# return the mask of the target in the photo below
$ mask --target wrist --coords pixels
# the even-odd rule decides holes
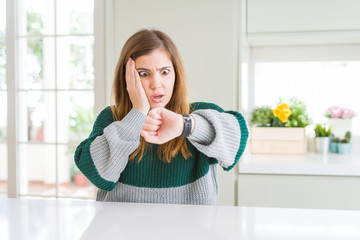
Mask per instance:
[[[146,116],[148,113],[150,109],[148,108],[144,108],[136,107],[134,106],[133,108],[144,114]]]

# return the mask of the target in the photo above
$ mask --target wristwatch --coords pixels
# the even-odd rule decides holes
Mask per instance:
[[[192,127],[192,120],[190,116],[185,114],[180,114],[183,116],[184,124],[184,128],[182,134],[178,137],[186,138],[190,136]]]

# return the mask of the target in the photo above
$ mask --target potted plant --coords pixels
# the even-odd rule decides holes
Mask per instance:
[[[252,113],[251,124],[260,127],[270,127],[274,118],[273,111],[269,106],[262,106],[264,107],[259,107],[254,109]]]
[[[306,105],[302,102],[295,98],[293,98],[288,101],[289,104],[280,100],[280,104],[275,108],[273,109],[267,106],[255,108],[252,113],[251,124],[252,124],[250,138],[251,153],[256,154],[305,154],[307,151],[307,144],[305,127],[310,124],[310,120],[306,112]]]
[[[72,181],[74,182],[76,186],[80,187],[84,187],[88,185],[88,181],[87,179],[81,172],[75,164],[74,163],[72,169],[71,173],[72,177]]]
[[[337,137],[335,137],[335,136],[332,132],[330,135],[330,152],[334,153],[338,153],[338,144],[340,141],[341,140]]]
[[[351,137],[351,132],[349,131],[347,131],[345,135],[345,138],[341,140],[340,141],[338,144],[338,152],[341,154],[349,154],[351,151],[351,141],[350,143]]]
[[[356,116],[353,110],[350,109],[337,106],[331,106],[333,107],[329,107],[326,111],[324,116],[328,118],[328,126],[330,126],[335,136],[339,136],[340,138],[344,137],[346,132],[352,130],[352,118]]]
[[[317,124],[314,130],[315,132],[315,149],[317,153],[324,153],[322,154],[328,153],[329,149],[330,139],[331,132],[331,128],[326,129],[326,127],[325,125]]]

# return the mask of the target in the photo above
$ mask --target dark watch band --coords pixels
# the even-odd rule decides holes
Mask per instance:
[[[183,138],[184,138],[188,137],[191,133],[192,125],[192,121],[189,115],[184,114],[180,114],[183,116],[184,124],[184,129],[181,135],[179,136]]]

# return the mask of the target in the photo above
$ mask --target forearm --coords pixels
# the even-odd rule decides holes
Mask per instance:
[[[224,112],[220,112],[208,109],[206,110],[199,110],[192,113],[195,119],[195,127],[193,133],[189,138],[190,142],[200,151],[210,157],[213,157],[217,159],[222,167],[226,169],[231,168],[238,160],[243,150],[243,145],[246,144],[247,136],[247,131],[245,122],[240,114],[241,118],[239,121],[235,115]],[[242,130],[244,130],[244,134],[242,134]]]
[[[102,135],[96,137],[88,146],[89,156],[85,159],[81,159],[85,162],[89,162],[86,164],[80,164],[80,170],[99,188],[109,191],[108,187],[104,189],[105,183],[116,183],[118,180],[128,161],[129,155],[139,146],[140,138],[140,132],[145,115],[136,110],[132,109],[129,113],[123,120],[113,122],[104,129]],[[88,166],[94,164],[94,170],[89,170]]]

